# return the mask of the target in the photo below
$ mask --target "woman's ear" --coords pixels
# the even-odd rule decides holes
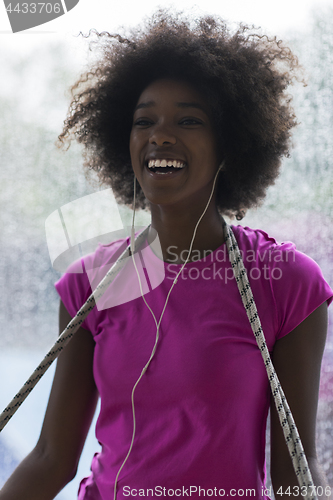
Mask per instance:
[[[239,209],[236,214],[236,219],[239,221],[243,219],[245,217],[247,210],[243,209]]]

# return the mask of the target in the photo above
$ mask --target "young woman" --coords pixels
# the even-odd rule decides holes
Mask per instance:
[[[150,274],[150,287],[129,298],[134,286],[139,291],[139,281],[134,269],[90,314],[60,357],[40,438],[34,450],[15,471],[0,493],[0,500],[51,500],[74,476],[99,395],[102,405],[95,433],[103,449],[92,459],[91,476],[82,480],[78,496],[80,500],[109,500],[113,498],[176,496],[184,497],[221,496],[265,498],[265,428],[271,395],[266,370],[234,278],[226,247],[223,214],[243,216],[246,210],[258,204],[277,176],[282,156],[288,154],[290,131],[296,123],[286,92],[297,66],[297,59],[281,43],[256,34],[244,27],[231,34],[220,19],[205,17],[195,22],[160,11],[141,29],[133,30],[128,38],[104,33],[99,36],[104,52],[102,59],[74,86],[75,93],[60,141],[73,136],[86,147],[86,165],[98,172],[101,180],[112,187],[120,202],[138,208],[149,208],[151,215],[144,258],[145,266],[159,269],[162,262],[164,279],[156,283]],[[269,349],[300,434],[314,482],[322,499],[330,494],[316,457],[315,428],[320,368],[327,330],[327,306],[333,294],[316,263],[296,250],[292,243],[279,244],[264,232],[234,225],[232,228],[241,251]],[[114,262],[130,239],[102,246],[83,259],[84,273],[80,262],[74,263],[56,285],[61,298],[60,325],[61,332],[88,297],[101,269]],[[298,483],[273,403],[271,415],[271,474],[276,497],[305,496]],[[161,247],[161,256],[156,255],[156,233]],[[136,202],[132,201],[136,177]]]

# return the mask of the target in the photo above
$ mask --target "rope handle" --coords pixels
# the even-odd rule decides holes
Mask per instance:
[[[316,495],[312,494],[315,490],[312,477],[297,428],[271,359],[260,320],[247,274],[235,236],[230,226],[223,221],[224,230],[224,234],[231,264],[240,294],[250,323],[265,365],[275,404],[286,442],[299,485],[306,488],[306,494],[302,497],[308,500],[318,500]]]

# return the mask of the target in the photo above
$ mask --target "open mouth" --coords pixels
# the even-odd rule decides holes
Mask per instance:
[[[181,160],[158,159],[150,160],[146,162],[146,166],[149,171],[155,173],[163,175],[170,174],[178,172],[186,166],[186,163]]]

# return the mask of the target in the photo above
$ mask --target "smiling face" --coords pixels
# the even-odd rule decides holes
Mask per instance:
[[[190,85],[181,81],[163,79],[154,81],[142,93],[137,103],[133,117],[133,123],[130,138],[130,154],[134,172],[147,198],[151,204],[163,205],[191,203],[201,204],[208,201],[215,175],[221,160],[219,156],[213,124],[209,107],[200,93]]]

